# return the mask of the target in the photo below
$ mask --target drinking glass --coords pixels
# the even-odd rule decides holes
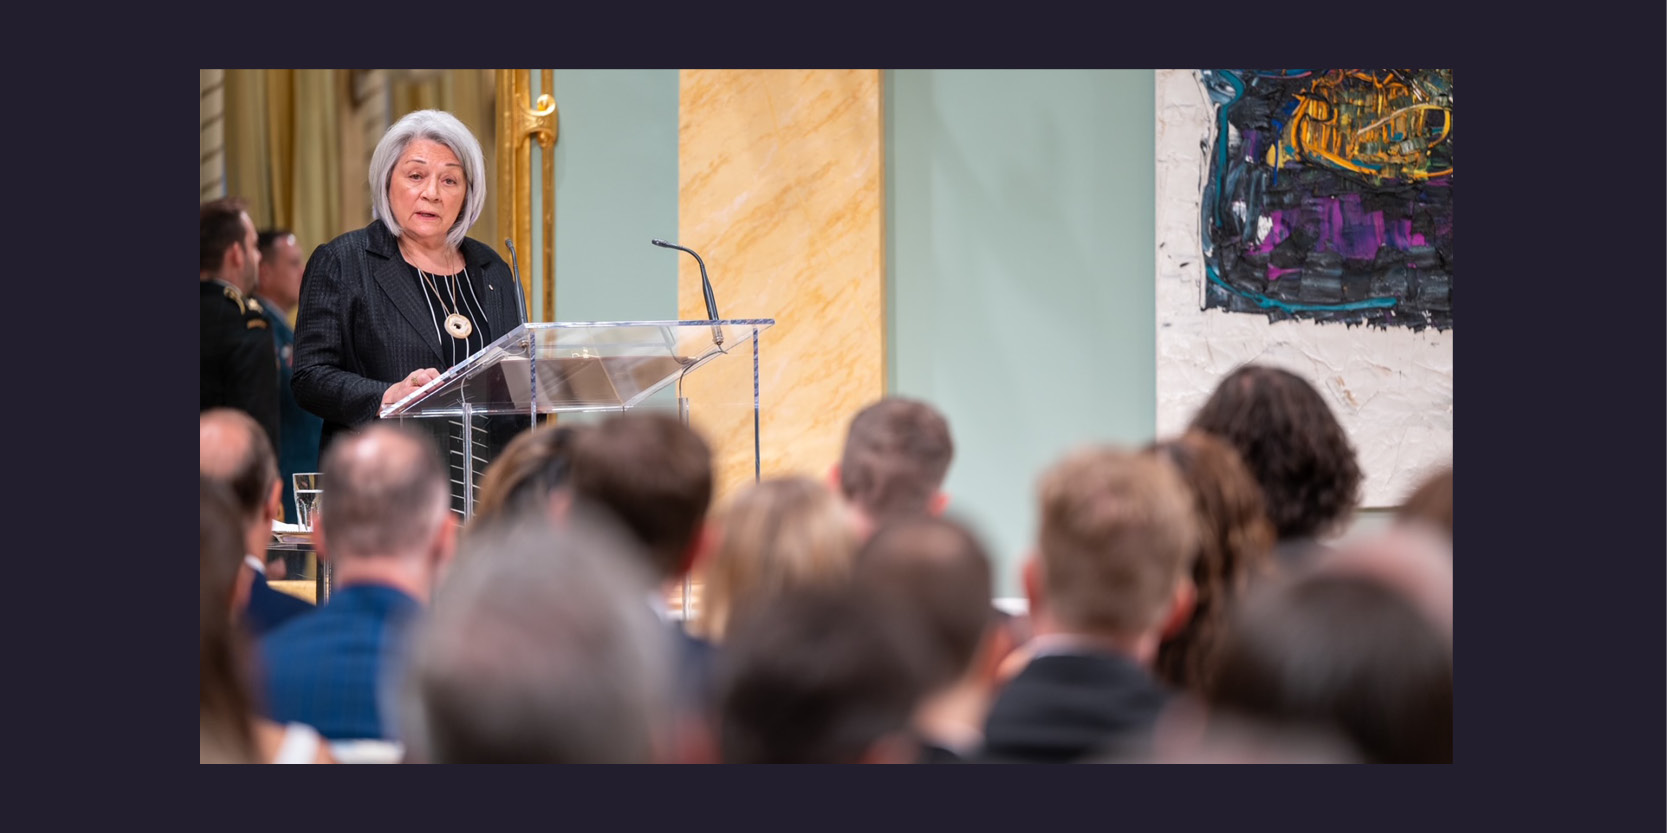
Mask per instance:
[[[293,474],[293,487],[298,523],[304,530],[311,531],[313,527],[313,518],[318,506],[322,491],[321,473],[298,473]]]

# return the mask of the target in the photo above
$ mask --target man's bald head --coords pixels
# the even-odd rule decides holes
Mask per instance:
[[[239,512],[246,521],[259,514],[267,501],[278,475],[275,452],[263,428],[250,416],[241,410],[229,408],[216,408],[200,413],[200,475],[228,487],[236,499]]]
[[[445,470],[429,438],[392,424],[376,424],[333,442],[323,459],[320,525],[333,557],[415,554],[432,540],[450,505]]]

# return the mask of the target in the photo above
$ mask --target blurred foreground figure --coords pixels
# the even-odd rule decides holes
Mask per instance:
[[[878,530],[858,553],[854,575],[859,593],[892,596],[905,614],[917,619],[926,637],[928,694],[915,715],[913,726],[923,745],[922,763],[948,763],[968,760],[976,755],[983,743],[983,724],[997,684],[996,669],[1012,645],[1011,633],[992,601],[992,564],[982,544],[968,528],[949,518],[922,517],[894,522]]]
[[[921,747],[909,724],[929,685],[920,625],[887,599],[844,587],[800,587],[739,613],[719,657],[718,687],[720,752],[722,763],[915,763],[921,758]]]
[[[257,422],[244,411],[231,408],[215,408],[199,413],[200,475],[227,488],[237,503],[240,516],[245,569],[239,580],[238,622],[253,636],[259,637],[292,618],[311,612],[314,605],[275,589],[268,584],[268,570],[284,566],[282,560],[265,561],[273,520],[282,516],[276,458],[271,443]]]
[[[1212,713],[1282,729],[1334,733],[1350,742],[1364,761],[1375,763],[1448,763],[1452,762],[1453,686],[1451,576],[1418,538],[1397,535],[1347,547],[1312,570],[1268,586],[1247,599],[1230,624],[1204,697]]]
[[[1199,526],[1198,546],[1192,561],[1191,576],[1196,589],[1196,600],[1191,613],[1179,630],[1163,638],[1155,663],[1156,673],[1170,685],[1184,691],[1197,691],[1209,669],[1210,658],[1225,623],[1238,599],[1256,582],[1273,572],[1273,527],[1266,515],[1263,494],[1237,453],[1226,441],[1201,431],[1188,431],[1173,439],[1155,443],[1146,450],[1172,462],[1190,488]]]
[[[552,510],[559,519],[577,512],[594,512],[596,521],[612,520],[634,544],[625,554],[650,573],[657,585],[643,590],[642,601],[659,616],[675,648],[670,660],[674,672],[669,679],[680,709],[679,748],[711,748],[711,732],[713,644],[689,631],[668,609],[667,600],[689,573],[698,554],[714,488],[712,453],[704,437],[673,414],[665,411],[635,410],[611,414],[598,423],[585,426],[570,438],[568,487],[552,491]],[[697,758],[700,753],[685,750],[680,756]]]
[[[1449,463],[1423,479],[1395,513],[1395,521],[1400,524],[1424,524],[1434,531],[1443,533],[1451,539],[1453,532],[1453,467]]]
[[[464,537],[501,524],[513,524],[523,518],[549,518],[564,499],[572,466],[572,451],[578,427],[547,423],[526,429],[516,435],[483,472],[473,513],[464,531]]]
[[[652,582],[624,540],[572,517],[559,528],[537,518],[472,535],[414,638],[404,709],[410,763],[669,763],[672,694],[672,635],[643,601]]]
[[[1189,571],[1198,536],[1191,495],[1175,468],[1159,457],[1103,446],[1070,453],[1044,473],[1039,489],[1040,527],[1035,553],[1024,565],[1024,579],[1034,634],[1025,647],[1030,660],[1002,688],[990,710],[981,760],[1000,762],[1066,763],[1094,759],[1131,759],[1146,755],[1152,729],[1170,694],[1151,672],[1161,640],[1186,623],[1194,593]]]
[[[743,485],[715,514],[707,550],[702,554],[700,572],[704,585],[696,631],[717,644],[729,638],[732,620],[747,610],[790,590],[810,586],[840,587],[849,581],[857,543],[857,530],[836,494],[819,481],[799,475],[782,475]]]
[[[333,742],[352,740],[398,741],[393,685],[403,660],[407,635],[430,599],[439,574],[454,553],[457,517],[449,509],[449,489],[439,456],[427,437],[391,423],[379,423],[341,437],[325,454],[323,464],[324,492],[314,533],[315,548],[332,563],[332,592],[324,605],[271,631],[261,643],[267,714],[275,720],[308,723],[331,741],[339,759],[348,747]]]
[[[315,730],[299,722],[282,725],[258,716],[249,668],[251,652],[248,634],[234,622],[243,588],[242,518],[232,491],[209,477],[200,477],[200,763],[333,763],[333,758]]]

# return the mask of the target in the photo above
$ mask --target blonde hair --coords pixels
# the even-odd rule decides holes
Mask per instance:
[[[1189,568],[1199,540],[1191,495],[1179,472],[1167,461],[1120,448],[1098,447],[1082,449],[1066,456],[1044,473],[1039,486],[1040,529],[1038,540],[1047,604],[1060,622],[1075,630],[1091,633],[1137,635],[1159,625],[1177,585]]]
[[[821,482],[804,476],[780,476],[759,481],[738,492],[715,516],[716,545],[700,569],[704,582],[699,615],[692,623],[692,630],[710,639],[720,640],[739,609],[752,607],[791,588],[831,585],[849,580],[858,538],[841,497]]]

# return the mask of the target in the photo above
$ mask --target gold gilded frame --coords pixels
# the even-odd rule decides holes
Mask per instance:
[[[553,70],[539,70],[542,93],[533,101],[531,95],[531,70],[497,70],[496,87],[498,93],[497,166],[497,206],[500,228],[507,230],[517,253],[527,252],[533,239],[531,142],[536,139],[542,150],[541,185],[542,295],[542,314],[529,310],[529,320],[555,321],[554,225],[555,209],[553,146],[558,138],[559,117],[553,97]],[[530,307],[535,296],[532,283],[534,271],[521,268],[522,293]]]

